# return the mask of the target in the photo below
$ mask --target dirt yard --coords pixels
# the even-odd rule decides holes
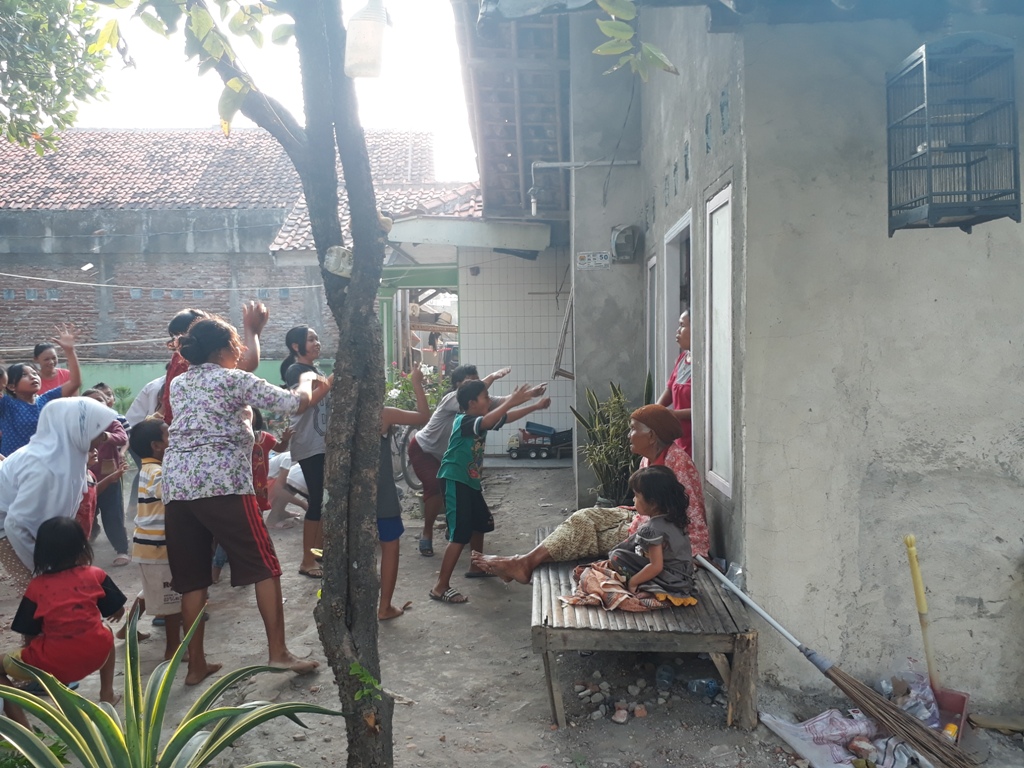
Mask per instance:
[[[530,641],[531,589],[490,579],[466,580],[459,574],[452,580],[472,601],[465,605],[439,604],[426,598],[439,566],[443,539],[438,533],[434,558],[417,554],[418,500],[407,490],[406,536],[402,540],[402,560],[395,605],[414,601],[406,615],[380,625],[380,645],[384,686],[399,697],[394,723],[395,765],[405,767],[463,766],[467,768],[567,766],[598,768],[648,768],[667,765],[718,768],[766,768],[796,764],[796,760],[763,725],[751,733],[726,728],[723,706],[688,694],[685,680],[716,675],[707,660],[628,654],[563,655],[558,663],[571,727],[552,731],[540,658],[532,652]],[[512,466],[491,466],[484,491],[495,513],[497,530],[488,540],[487,551],[509,553],[529,550],[537,527],[561,522],[574,502],[573,471],[537,462],[520,462]],[[273,533],[285,573],[282,579],[290,645],[295,653],[321,660],[322,671],[311,676],[265,675],[246,682],[232,693],[232,700],[300,700],[338,707],[337,696],[311,615],[319,582],[297,575],[301,534],[297,528]],[[238,768],[262,760],[286,760],[307,768],[344,765],[345,731],[341,719],[308,717],[306,731],[285,720],[248,735],[216,761],[222,768]],[[264,661],[265,643],[251,588],[232,589],[226,580],[211,589],[207,642],[208,655],[229,669]],[[592,720],[593,705],[583,705],[572,688],[583,683],[608,683],[608,698],[647,703],[648,716],[617,725],[607,716]],[[794,699],[762,687],[760,707],[779,716],[810,717],[825,708],[827,702]],[[1020,738],[983,736],[991,752],[986,765],[995,768],[1024,765]],[[108,568],[114,553],[102,537],[96,552],[96,564],[107,569],[125,593],[133,596],[139,588],[138,567]],[[19,639],[8,631],[18,598],[5,586],[0,605],[0,649],[14,648]],[[671,697],[659,704],[654,687],[654,667],[664,662],[677,663],[677,679]],[[160,629],[153,629],[153,638],[141,644],[146,674],[159,662],[163,643]],[[196,694],[181,685],[176,688],[167,722],[176,722]],[[82,682],[81,691],[93,698],[99,693],[96,675]],[[630,686],[643,687],[639,694],[630,694]],[[151,630],[147,616],[139,626]]]

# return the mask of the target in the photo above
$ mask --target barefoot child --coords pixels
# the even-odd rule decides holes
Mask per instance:
[[[378,474],[377,503],[377,518],[378,536],[381,547],[381,591],[378,613],[378,620],[387,620],[401,616],[409,604],[399,608],[392,604],[399,566],[399,538],[405,532],[401,516],[401,508],[392,472],[391,431],[395,425],[423,426],[430,418],[431,412],[423,387],[423,373],[419,366],[414,366],[410,377],[416,398],[417,410],[413,411],[385,406],[381,412],[380,464]]]
[[[15,659],[49,673],[66,685],[100,670],[100,700],[114,705],[119,699],[112,690],[116,659],[113,634],[102,620],[107,617],[119,618],[123,614],[126,598],[103,570],[92,565],[92,550],[82,528],[73,517],[57,517],[44,521],[38,529],[34,553],[34,577],[30,582],[12,623],[12,630],[26,636],[25,647],[0,657],[4,673],[14,680],[27,681],[32,679],[12,663]]]
[[[166,635],[164,659],[171,659],[181,641],[181,595],[170,588],[171,573],[167,555],[162,494],[162,459],[168,443],[168,427],[161,419],[150,417],[130,429],[130,447],[141,459],[137,516],[134,529],[132,559],[140,565],[143,589],[143,606],[153,617],[163,617]]]
[[[634,593],[644,591],[676,605],[690,604],[696,593],[693,562],[690,541],[686,533],[688,498],[685,490],[669,467],[657,465],[639,469],[630,477],[629,486],[634,493],[637,518],[640,522],[635,533],[611,551],[608,557],[612,567],[628,579],[628,589]]]
[[[464,383],[456,393],[461,412],[454,420],[449,445],[438,473],[438,479],[443,481],[442,494],[444,498],[449,534],[449,543],[445,550],[438,579],[428,596],[433,600],[451,603],[466,603],[469,599],[450,586],[450,580],[465,545],[472,544],[472,551],[482,551],[484,533],[494,530],[493,519],[481,492],[481,465],[487,431],[497,429],[504,425],[550,405],[550,398],[545,398],[523,408],[514,408],[531,400],[531,387],[525,384],[515,389],[499,407],[489,411],[490,403],[486,383],[477,380]]]

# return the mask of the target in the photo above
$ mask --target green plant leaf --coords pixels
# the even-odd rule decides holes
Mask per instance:
[[[179,750],[170,764],[170,768],[188,768],[195,756],[209,738],[210,734],[208,731],[200,731],[192,736],[186,744]]]
[[[598,5],[607,13],[612,16],[623,21],[631,21],[637,16],[637,9],[634,3],[629,0],[597,0]]]
[[[167,26],[157,15],[141,11],[138,15],[142,22],[150,29],[166,37],[169,33]]]
[[[209,34],[216,26],[214,20],[205,7],[199,4],[194,4],[189,11],[190,22],[189,26],[198,41],[204,41]]]
[[[592,53],[599,55],[616,55],[624,53],[632,49],[633,45],[631,41],[625,40],[612,39],[605,42],[593,49]]]
[[[123,703],[124,707],[124,725],[123,730],[129,756],[132,760],[133,768],[143,768],[140,758],[146,741],[146,729],[139,657],[137,625],[138,617],[138,610],[137,606],[132,609],[127,621]]]
[[[346,713],[315,705],[293,702],[264,706],[243,717],[231,728],[217,739],[208,741],[192,761],[192,768],[199,768],[210,761],[249,731],[278,716],[286,716],[305,727],[295,716],[300,713],[342,716]]]
[[[605,75],[610,74],[620,69],[631,62],[635,55],[636,54],[631,54],[624,56],[622,56],[616,64],[604,72]]]
[[[250,89],[246,86],[242,91],[237,91],[228,84],[223,90],[218,103],[218,113],[222,123],[230,123],[240,108],[244,100]]]
[[[251,665],[234,670],[226,674],[211,685],[202,693],[181,720],[184,722],[211,708],[224,692],[237,683],[255,674],[265,672],[280,674],[288,672],[288,670],[266,665]],[[188,642],[195,627],[193,627],[182,643],[181,648],[187,648]],[[180,653],[184,656],[184,650]]]
[[[648,43],[641,43],[641,56],[644,62],[650,67],[657,68],[672,74],[678,75],[679,71],[675,66],[660,49],[653,45]]]
[[[59,761],[42,740],[31,731],[23,726],[5,717],[0,717],[0,735],[4,738],[19,752],[25,757],[34,768],[64,768],[63,764]]]
[[[627,23],[621,21],[598,19],[596,22],[600,29],[607,37],[620,40],[629,40],[634,37],[635,31],[632,26]]]
[[[266,706],[266,702],[250,702],[237,707],[225,707],[208,710],[182,722],[168,741],[155,765],[159,768],[172,768],[176,765],[188,765],[211,737],[212,732],[204,727],[221,720],[238,718]]]
[[[79,759],[85,768],[100,768],[100,764],[79,733],[62,714],[58,709],[36,696],[8,686],[0,685],[0,698],[18,706],[41,721]]]
[[[294,23],[286,23],[277,26],[272,32],[271,39],[272,43],[281,45],[287,43],[294,38],[295,31],[295,27]]]

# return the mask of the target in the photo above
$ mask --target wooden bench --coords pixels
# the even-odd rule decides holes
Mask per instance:
[[[697,606],[643,612],[607,611],[602,608],[564,605],[558,598],[573,593],[571,574],[577,563],[546,563],[533,572],[532,646],[535,653],[542,653],[552,717],[559,727],[566,727],[564,705],[555,665],[555,653],[584,650],[680,653],[709,653],[728,690],[727,724],[753,730],[757,723],[756,686],[758,674],[757,659],[757,632],[752,627],[746,606],[698,566],[696,582],[700,591]],[[551,532],[542,528],[538,533],[538,543]]]

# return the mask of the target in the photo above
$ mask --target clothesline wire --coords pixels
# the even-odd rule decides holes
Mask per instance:
[[[299,290],[322,289],[322,284],[279,286],[268,286],[195,288],[151,287],[132,285],[109,284],[90,282],[76,281],[0,272],[0,277],[6,277],[27,280],[97,288],[105,288],[131,290],[152,290],[173,291],[177,290],[185,292],[197,290],[214,293],[219,292],[250,292],[258,290]]]
[[[157,337],[159,338],[141,339],[122,341],[88,342],[75,344],[76,349],[92,347],[145,344],[158,342],[164,344],[168,341],[168,337]],[[23,352],[34,352],[34,346],[23,347],[0,348],[0,353]]]

